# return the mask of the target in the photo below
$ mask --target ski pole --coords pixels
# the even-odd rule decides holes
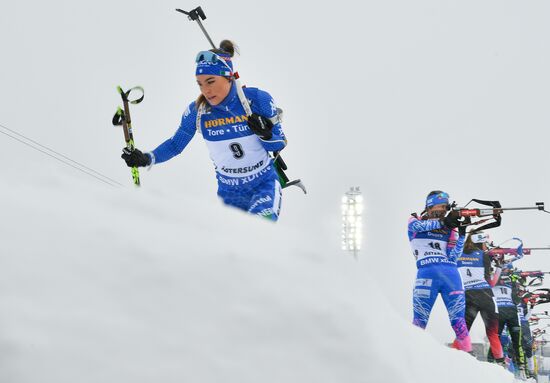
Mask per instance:
[[[290,182],[284,171],[288,169],[282,158],[278,152],[274,152],[273,155],[274,161],[274,165],[280,180],[282,188],[295,185],[299,187],[306,195],[307,193],[305,186],[300,179],[298,179]],[[200,6],[190,11],[185,11],[181,9],[176,9],[176,11],[187,15],[190,21],[196,21],[205,36],[211,45],[213,49],[217,49],[201,21],[206,19],[206,15]],[[247,117],[250,117],[253,113],[248,100],[245,95],[239,80],[240,78],[238,72],[233,72],[223,59],[220,61],[225,64],[232,74],[232,78],[234,79],[238,96]]]
[[[118,107],[112,121],[113,125],[118,126],[122,126],[126,143],[126,147],[130,152],[134,151],[135,147],[131,122],[129,104],[139,104],[144,99],[144,89],[139,86],[134,87],[124,93],[123,89],[119,86],[117,86],[117,91],[121,96],[123,103],[123,109]],[[134,166],[131,170],[132,177],[135,185],[140,187],[140,177],[138,168]],[[129,100],[129,95],[134,90],[141,91],[141,96],[136,99]]]

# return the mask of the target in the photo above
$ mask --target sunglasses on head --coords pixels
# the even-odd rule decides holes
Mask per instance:
[[[227,65],[226,61],[230,61],[230,58],[221,57],[221,56],[214,52],[208,51],[202,51],[197,54],[195,61],[196,63],[205,62],[216,64],[219,62],[223,63],[223,64]]]

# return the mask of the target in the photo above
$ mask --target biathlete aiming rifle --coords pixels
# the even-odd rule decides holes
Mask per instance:
[[[546,333],[546,328],[550,327],[550,325],[546,325],[546,326],[541,328],[537,328],[532,331],[532,337],[535,339],[541,336]]]
[[[511,274],[521,280],[524,287],[531,287],[538,286],[542,285],[544,278],[546,274],[550,274],[550,272],[536,271],[516,271]],[[527,278],[531,278],[528,282]]]
[[[288,177],[285,173],[287,166],[278,152],[273,152],[274,164],[281,183],[282,188],[294,185],[298,187],[306,194],[307,193],[305,186],[300,179],[290,181]],[[196,21],[205,36],[213,49],[218,49],[215,45],[204,27],[201,21],[206,19],[206,15],[200,6],[190,11],[185,11],[181,9],[176,9],[176,11],[187,15],[190,21]],[[252,110],[241,85],[239,79],[239,75],[237,71],[231,72],[231,76],[235,82],[237,92],[238,96],[248,118],[252,115]],[[221,59],[222,64],[226,62]]]
[[[533,251],[550,250],[550,247],[537,247],[527,248],[523,247],[523,241],[520,239],[515,237],[510,239],[503,242],[497,246],[493,247],[486,251],[497,263],[503,264],[510,263],[520,259],[525,255],[530,255]],[[519,245],[516,248],[502,247],[503,244],[508,242],[512,240],[519,241]],[[506,254],[513,257],[508,259],[505,258]]]
[[[123,109],[118,107],[116,112],[112,120],[112,124],[115,126],[122,126],[124,134],[126,145],[125,151],[131,152],[134,151],[135,147],[131,122],[129,104],[138,104],[144,100],[144,89],[139,86],[134,87],[125,92],[119,85],[116,89],[121,96],[123,103]],[[138,167],[132,167],[131,172],[134,183],[136,186],[140,186],[140,179]],[[141,96],[135,99],[130,100],[129,97],[130,93],[135,90],[141,92]]]
[[[537,305],[542,304],[550,303],[550,289],[546,288],[538,289],[532,292],[528,292],[521,297],[524,302],[530,304],[532,308]]]

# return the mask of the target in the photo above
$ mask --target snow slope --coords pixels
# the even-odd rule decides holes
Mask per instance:
[[[143,175],[143,190],[111,189],[0,134],[0,271],[0,382],[163,381],[320,381],[506,381],[508,374],[439,345],[453,338],[441,300],[436,304],[426,333],[411,328],[411,290],[416,272],[406,235],[408,213],[421,210],[427,192],[442,188],[461,205],[473,198],[498,199],[506,206],[525,206],[549,198],[550,186],[546,176],[550,94],[550,55],[547,47],[549,2],[545,1],[480,0],[445,2],[434,0],[373,2],[341,1],[337,7],[316,2],[282,0],[269,7],[266,2],[205,0],[200,3],[209,16],[205,24],[215,41],[234,38],[243,53],[235,62],[245,84],[269,90],[285,113],[285,130],[290,142],[284,154],[291,177],[302,177],[310,192],[306,199],[296,189],[285,192],[281,221],[274,226],[220,207],[215,198],[215,181],[204,143],[197,136],[181,156]],[[179,1],[151,2],[128,0],[84,2],[32,1],[6,3],[0,13],[0,31],[4,36],[0,77],[0,123],[129,185],[129,174],[119,158],[123,135],[109,124],[120,99],[114,88],[141,85],[146,89],[145,101],[131,110],[138,148],[149,151],[173,134],[188,103],[199,94],[193,74],[195,53],[208,47],[199,30],[173,9],[196,6]],[[357,263],[339,250],[339,199],[348,186],[361,186],[365,197],[365,245]],[[546,214],[510,212],[493,236],[496,243],[517,235],[529,246],[545,246],[550,222]],[[541,253],[522,260],[524,269],[550,269],[550,259]],[[471,335],[478,341],[484,336],[479,318]]]
[[[418,330],[397,315],[384,298],[384,294],[353,258],[329,250],[331,239],[321,235],[314,241],[301,236],[302,230],[289,224],[274,225],[212,203],[208,197],[188,197],[180,190],[167,191],[109,187],[70,169],[60,171],[58,164],[46,162],[33,164],[44,172],[31,179],[28,172],[10,172],[3,178],[0,256],[2,275],[0,279],[0,381],[14,383],[47,382],[272,382],[512,382],[512,376],[496,366],[477,362],[472,356],[439,345],[429,333]]]

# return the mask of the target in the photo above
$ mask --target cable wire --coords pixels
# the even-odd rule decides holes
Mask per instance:
[[[74,160],[27,137],[1,124],[0,127],[28,141],[28,143],[15,136],[0,130],[1,133],[48,156],[57,160],[102,182],[114,187],[123,187],[123,184],[88,167]],[[73,164],[79,165],[77,167]]]

